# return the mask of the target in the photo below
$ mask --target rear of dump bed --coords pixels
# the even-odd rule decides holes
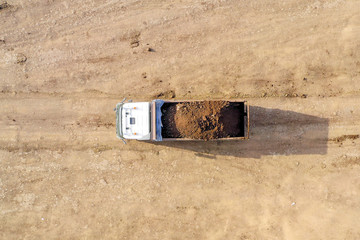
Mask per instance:
[[[201,140],[199,139],[184,138],[178,137],[164,136],[164,132],[162,131],[164,127],[162,121],[162,111],[171,105],[180,103],[189,102],[202,102],[200,101],[190,101],[186,100],[180,101],[173,101],[153,100],[151,103],[151,141],[188,141]],[[249,138],[249,106],[246,101],[228,101],[230,106],[233,111],[237,111],[235,115],[239,118],[238,125],[239,129],[239,133],[235,136],[228,137],[224,138],[218,138],[215,140],[241,140]]]

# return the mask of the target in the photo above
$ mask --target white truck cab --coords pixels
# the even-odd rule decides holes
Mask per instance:
[[[117,104],[116,108],[116,112],[117,126],[118,126],[117,131],[117,136],[121,139],[150,140],[151,131],[150,122],[150,102],[130,102],[126,103],[122,102]]]

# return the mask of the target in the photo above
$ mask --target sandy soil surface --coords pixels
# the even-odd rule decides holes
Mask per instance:
[[[190,0],[161,1],[109,0],[9,0],[0,10],[0,239],[299,239],[360,239],[360,84],[360,2],[356,0],[253,1],[245,0],[198,1]],[[150,100],[154,98],[191,99],[247,99],[251,106],[251,139],[247,141],[191,143],[148,143],[132,141],[125,145],[115,137],[115,119],[113,108],[124,97],[140,100]]]

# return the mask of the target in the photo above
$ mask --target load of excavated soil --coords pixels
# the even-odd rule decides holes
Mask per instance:
[[[162,119],[163,127],[163,137],[174,138],[182,138],[201,139],[206,140],[229,137],[236,136],[238,135],[240,130],[239,125],[240,113],[239,109],[236,109],[231,106],[228,101],[197,101],[199,102],[171,103],[165,103],[163,107],[163,115]]]

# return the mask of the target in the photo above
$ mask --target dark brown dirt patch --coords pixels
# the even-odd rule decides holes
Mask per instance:
[[[170,91],[161,92],[155,95],[155,98],[164,99],[175,98],[176,96],[175,91],[173,90],[168,90]]]
[[[7,9],[5,8],[9,8],[12,6],[10,5],[6,2],[5,2],[1,4],[0,5],[0,10]]]
[[[177,129],[175,121],[176,110],[177,108],[177,104],[164,104],[164,105],[162,108],[162,115],[163,113],[162,120],[163,127],[162,130],[162,136],[166,138],[180,138],[181,136],[180,132]]]
[[[198,101],[200,102],[170,103],[164,104],[162,121],[163,125],[163,137],[168,138],[181,138],[201,139],[206,140],[239,136],[241,133],[241,128],[239,127],[241,123],[241,110],[236,106],[232,106],[228,101]]]
[[[17,64],[24,64],[27,60],[27,58],[24,54],[20,53],[16,55],[17,59]]]
[[[239,134],[243,135],[244,134],[242,131],[243,129],[239,126],[244,123],[243,122],[242,114],[239,108],[236,106],[229,105],[221,110],[219,122],[223,124],[223,128],[224,136],[227,137],[234,137],[239,136]]]
[[[360,136],[359,134],[355,134],[353,135],[343,135],[335,138],[329,139],[332,141],[338,142],[342,142],[348,139],[353,140],[355,140],[359,138]]]

